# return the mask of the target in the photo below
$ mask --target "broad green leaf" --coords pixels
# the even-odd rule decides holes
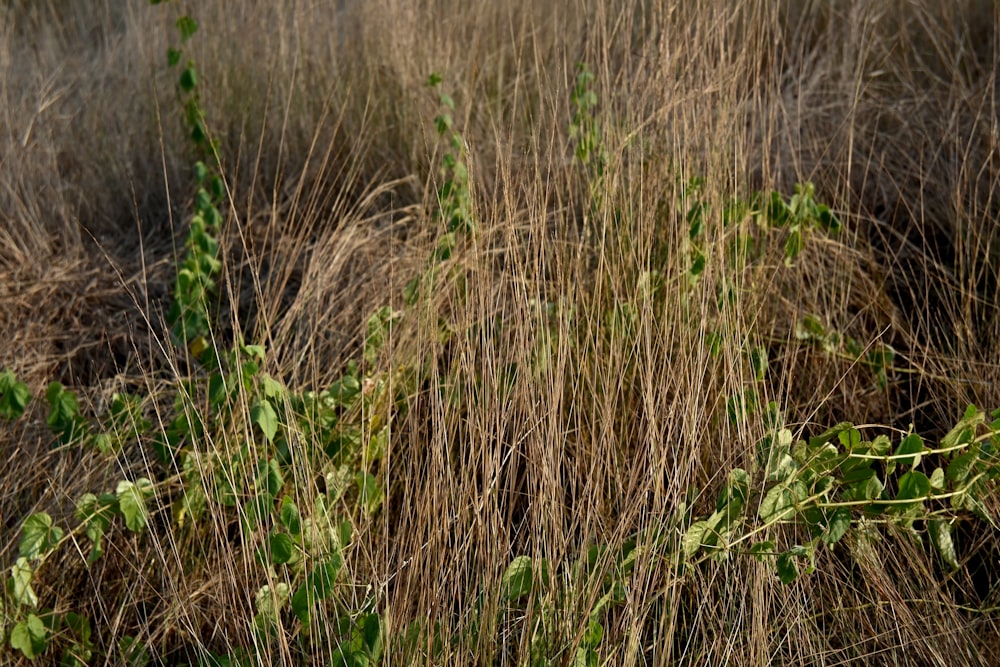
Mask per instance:
[[[861,440],[861,434],[856,428],[849,428],[839,432],[837,435],[838,440],[845,449],[850,451],[860,446]]]
[[[279,517],[281,524],[293,535],[299,535],[301,532],[301,519],[299,511],[296,505],[289,496],[285,496],[282,501]]]
[[[315,592],[306,583],[302,583],[291,598],[291,607],[297,618],[304,624],[308,624],[312,607],[316,600]]]
[[[793,449],[793,458],[809,472],[814,477],[824,477],[836,469],[846,458],[835,445],[827,443],[813,448],[804,441],[799,441]]]
[[[917,471],[910,471],[899,478],[899,486],[896,498],[898,500],[920,499],[926,497],[931,489],[931,484],[929,479],[924,473]]]
[[[692,277],[697,277],[704,272],[707,264],[706,256],[698,249],[694,249],[692,252],[692,263],[689,272]]]
[[[148,511],[146,507],[146,500],[154,491],[151,483],[147,478],[140,478],[134,483],[124,479],[117,485],[116,492],[119,509],[129,530],[140,533],[146,526],[148,521]]]
[[[776,566],[778,575],[781,582],[786,585],[792,582],[797,578],[799,574],[794,555],[790,552],[784,552],[778,555]]]
[[[766,480],[771,481],[786,481],[792,477],[798,469],[797,465],[789,453],[793,438],[791,431],[785,427],[760,440],[758,447],[758,459],[765,472]]]
[[[817,208],[816,220],[821,227],[831,234],[839,233],[843,227],[841,222],[835,214],[826,205],[820,204]]]
[[[10,636],[10,643],[11,647],[20,651],[27,659],[32,660],[44,652],[48,644],[48,631],[40,617],[30,613],[27,618],[15,625]]]
[[[841,422],[820,434],[809,439],[810,446],[814,447],[818,447],[829,442],[844,432],[854,429],[854,424],[850,422]]]
[[[791,213],[787,203],[784,200],[780,192],[772,190],[768,204],[765,212],[767,219],[771,226],[778,227],[784,226],[787,222]]]
[[[255,595],[255,606],[259,616],[269,625],[277,622],[280,613],[289,599],[290,593],[290,589],[287,583],[281,582],[272,587],[268,585],[262,586]]]
[[[65,444],[72,442],[86,432],[86,422],[80,414],[76,396],[73,392],[65,389],[60,382],[51,382],[46,392],[46,397],[50,407],[47,423],[53,433]]]
[[[325,599],[332,595],[336,581],[343,564],[341,557],[338,555],[333,555],[330,559],[318,565],[307,575],[306,583],[310,585],[319,599]]]
[[[944,448],[951,448],[956,447],[962,444],[969,444],[974,440],[975,428],[986,421],[986,417],[985,413],[978,411],[974,405],[970,405],[967,409],[963,417],[941,440],[941,446]]]
[[[716,509],[721,510],[732,501],[745,502],[749,495],[750,479],[749,474],[744,470],[740,468],[735,468],[729,474],[727,483],[720,492],[717,502]]]
[[[0,417],[9,420],[17,419],[22,415],[31,399],[31,395],[26,384],[19,381],[10,369],[5,369],[0,375]]]
[[[947,478],[956,484],[962,484],[967,480],[977,461],[978,457],[975,452],[968,452],[955,457],[949,464],[946,473]]]
[[[251,408],[251,422],[258,425],[268,442],[273,442],[278,426],[278,417],[273,407],[267,399],[262,399],[255,402]]]
[[[146,667],[150,662],[150,657],[144,644],[136,638],[129,635],[125,635],[119,639],[117,643],[120,654],[124,663],[128,667]]]
[[[896,460],[899,465],[904,465],[914,467],[918,465],[921,459],[921,455],[926,449],[920,435],[913,433],[906,436],[901,442],[895,452],[895,456],[914,455],[902,458]]]
[[[47,554],[62,539],[63,531],[59,526],[53,524],[51,516],[43,512],[30,515],[22,525],[22,535],[19,546],[20,555],[29,559],[39,558]]]
[[[176,20],[176,26],[180,32],[182,41],[186,41],[191,38],[198,28],[198,24],[193,18],[188,15],[184,15]]]
[[[209,378],[209,390],[208,394],[210,403],[213,408],[218,409],[224,405],[230,400],[231,394],[231,388],[230,383],[225,375],[221,373],[213,373]]]
[[[244,504],[240,515],[245,535],[249,535],[265,524],[269,516],[274,503],[274,497],[267,493],[258,493]]]
[[[773,523],[791,517],[794,513],[794,497],[790,489],[786,485],[780,484],[771,488],[765,496],[761,503],[758,513],[760,519],[766,523]]]
[[[873,474],[857,481],[848,488],[846,494],[848,500],[873,500],[879,497],[883,491],[884,487],[880,479],[873,473]]]
[[[529,595],[532,591],[533,582],[532,559],[528,556],[522,555],[514,558],[505,572],[503,579],[504,590],[507,598],[510,602],[515,602]]]
[[[860,464],[853,466],[841,476],[840,481],[844,486],[849,486],[865,482],[876,475],[876,471],[871,466],[871,460],[865,460],[853,459],[853,461],[860,461]],[[840,467],[843,470],[845,466]]]
[[[269,399],[273,399],[279,402],[284,400],[285,394],[286,393],[285,388],[281,383],[273,378],[269,375],[266,374],[261,377],[261,387],[265,397]]]
[[[31,585],[33,574],[33,570],[29,561],[24,557],[19,557],[11,569],[11,581],[13,598],[17,604],[36,607],[38,603],[38,599]]]
[[[743,502],[735,497],[725,506],[711,515],[708,520],[709,528],[702,540],[707,545],[716,546],[720,540],[725,540],[742,518]]]
[[[256,481],[258,487],[265,490],[272,496],[277,496],[281,489],[284,485],[284,481],[279,462],[274,458],[266,460],[261,460],[258,464],[257,478]]]
[[[687,558],[693,557],[702,547],[702,543],[706,532],[710,527],[708,521],[703,520],[692,524],[685,533],[683,540],[683,547],[684,553]]]
[[[88,618],[74,612],[67,612],[63,618],[66,625],[77,637],[81,644],[89,645],[92,632],[91,624]]]
[[[806,341],[824,341],[826,334],[826,328],[822,321],[816,316],[811,314],[808,314],[796,323],[795,332],[796,339]]]
[[[948,521],[939,519],[933,519],[928,522],[929,533],[932,541],[943,561],[954,570],[958,570],[960,566],[957,559],[956,550],[951,535],[951,526]]]
[[[770,556],[774,555],[776,548],[775,542],[771,540],[767,540],[753,544],[748,551],[754,558],[760,562],[764,562]]]
[[[801,228],[797,225],[793,225],[790,230],[784,246],[785,260],[786,265],[791,266],[802,250],[804,246],[803,236]]]
[[[581,641],[590,648],[595,648],[600,645],[604,634],[604,628],[598,621],[591,619],[588,624]]]
[[[188,61],[188,66],[181,71],[181,75],[177,82],[185,93],[189,93],[198,86],[198,73],[192,65],[190,61]]]
[[[940,467],[937,467],[930,476],[930,483],[932,488],[936,490],[943,490],[946,485],[946,479],[944,470]]]
[[[309,617],[313,604],[318,600],[325,599],[331,595],[338,575],[343,563],[339,556],[334,555],[331,559],[314,567],[292,597],[291,602],[292,609],[298,618],[304,623],[308,623]]]
[[[272,562],[279,564],[289,563],[292,559],[294,554],[294,545],[290,536],[284,533],[272,532],[269,537],[269,550]]]
[[[821,538],[824,543],[828,545],[832,545],[839,541],[846,533],[850,526],[852,517],[850,510],[845,507],[840,507],[828,517],[828,526]]]
[[[350,407],[361,391],[361,387],[357,378],[352,375],[345,375],[339,380],[333,383],[327,391],[326,394],[335,401],[336,404],[342,407]]]
[[[384,498],[382,487],[378,482],[376,477],[369,473],[363,471],[359,471],[356,477],[356,481],[359,493],[359,497],[363,507],[368,514],[373,514],[377,512],[381,506]]]
[[[891,442],[887,435],[879,435],[870,442],[868,446],[870,453],[880,456],[886,456],[891,449]]]

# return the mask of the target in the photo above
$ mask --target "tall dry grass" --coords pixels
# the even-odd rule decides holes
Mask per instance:
[[[433,213],[440,147],[432,127],[437,101],[423,84],[431,70],[442,72],[467,148],[479,235],[448,260],[467,275],[463,294],[445,284],[417,305],[382,356],[385,368],[417,364],[427,370],[393,429],[382,473],[389,494],[382,514],[357,524],[349,569],[356,601],[371,597],[394,629],[418,619],[457,634],[468,629],[474,604],[501,609],[503,569],[519,553],[547,559],[560,577],[588,546],[647,540],[690,500],[703,512],[731,467],[749,467],[764,426],[760,418],[728,421],[725,401],[754,382],[745,349],[764,344],[772,357],[763,399],[777,401],[799,433],[811,433],[844,419],[940,436],[969,404],[999,406],[998,198],[998,12],[991,2],[657,2],[594,0],[554,3],[429,0],[320,3],[289,1],[192,4],[202,28],[189,47],[199,69],[208,124],[218,138],[232,204],[225,223],[221,343],[240,333],[268,345],[271,372],[297,387],[326,386],[361,349],[365,318],[383,303],[402,308],[402,287],[422,268],[440,230]],[[163,320],[190,197],[189,156],[165,59],[174,11],[137,2],[6,2],[0,15],[0,355],[39,394],[51,379],[73,386],[97,409],[121,387],[141,390],[152,412],[170,376],[192,372],[169,345]],[[998,664],[996,612],[997,593],[995,529],[971,526],[957,537],[966,568],[948,575],[930,553],[888,530],[874,545],[857,538],[820,555],[816,572],[787,587],[756,560],[738,557],[684,571],[650,543],[640,550],[625,602],[609,616],[601,651],[607,664]],[[70,550],[40,587],[48,604],[85,611],[108,651],[125,635],[140,637],[163,662],[193,661],[199,651],[254,647],[252,595],[262,582],[251,550],[228,541],[224,524],[180,540],[165,519],[144,538],[120,534],[91,571]],[[705,177],[703,196],[716,212],[733,198],[809,180],[846,224],[840,237],[813,240],[793,268],[776,255],[739,273],[711,261],[697,286],[688,286],[680,188],[695,176]],[[66,518],[79,494],[109,487],[124,474],[156,476],[147,452],[128,451],[112,464],[92,453],[54,453],[45,448],[44,414],[3,431],[2,562],[14,560],[19,521],[35,510]],[[607,164],[596,209],[567,130],[577,61],[593,68]],[[881,389],[870,370],[796,343],[793,324],[808,312],[862,343],[892,344],[899,369]],[[524,664],[530,653],[530,619],[507,616],[426,663]],[[557,641],[574,648],[598,596],[594,582],[578,581]],[[626,301],[637,308],[634,328],[608,328],[607,314]],[[646,270],[664,275],[664,294],[649,299],[640,280]],[[255,647],[265,664],[293,660],[291,647]],[[742,298],[721,309],[715,295],[722,284],[737,286]],[[719,258],[726,242],[717,216],[706,231]],[[306,470],[295,486],[303,506],[317,491]],[[335,648],[333,636],[313,641],[317,665]],[[711,354],[705,338],[716,328],[725,331],[719,355]],[[218,433],[220,448],[240,433]]]

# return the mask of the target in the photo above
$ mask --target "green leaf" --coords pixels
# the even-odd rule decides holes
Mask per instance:
[[[187,67],[182,71],[178,81],[180,88],[186,93],[191,93],[197,85],[197,73],[193,66],[189,63]]]
[[[297,618],[304,624],[308,624],[312,606],[315,602],[316,598],[315,593],[306,583],[302,583],[291,598],[291,607]]]
[[[749,496],[750,480],[749,474],[744,470],[740,468],[735,468],[729,474],[727,483],[721,491],[717,502],[716,509],[721,510],[733,500],[744,504]]]
[[[790,230],[784,246],[785,261],[786,265],[791,266],[802,250],[804,245],[802,232],[798,225],[793,225]]]
[[[843,226],[839,218],[826,205],[820,204],[817,208],[817,214],[816,219],[820,226],[828,232],[832,234],[838,233],[842,230]]]
[[[277,432],[278,424],[277,414],[269,401],[264,398],[255,402],[251,408],[251,422],[258,425],[268,442],[273,442],[275,436]]]
[[[272,458],[265,461],[261,460],[258,464],[258,468],[256,481],[257,487],[264,490],[273,497],[276,497],[284,485],[284,481],[279,462],[276,459]]]
[[[770,540],[766,540],[752,545],[749,550],[750,555],[760,562],[764,562],[769,556],[773,555],[776,549],[776,545],[774,541]]]
[[[147,478],[140,478],[134,483],[124,479],[117,485],[116,492],[119,509],[129,530],[140,533],[146,526],[148,521],[148,511],[146,507],[146,498],[152,495],[153,489],[152,484]]]
[[[839,481],[843,486],[850,486],[865,482],[877,474],[871,464],[871,460],[859,459],[848,459],[841,467],[842,475]]]
[[[794,497],[789,487],[783,484],[779,484],[772,487],[765,496],[761,503],[758,513],[760,519],[766,523],[774,523],[790,517],[794,514]]]
[[[10,641],[11,647],[20,651],[27,659],[32,660],[46,650],[48,643],[48,632],[42,620],[34,614],[29,614],[25,621],[20,622],[11,630]]]
[[[978,458],[976,452],[968,452],[954,458],[949,464],[946,473],[947,478],[956,484],[962,484],[967,480]]]
[[[282,501],[279,517],[281,524],[293,535],[299,535],[301,532],[301,519],[299,511],[296,505],[289,496],[285,496]]]
[[[846,489],[845,500],[872,500],[878,498],[881,494],[884,488],[882,482],[876,475],[874,470],[869,468],[871,474],[867,475],[853,483]]]
[[[799,575],[798,569],[795,561],[795,557],[790,551],[782,553],[778,556],[776,566],[778,575],[781,582],[786,585],[794,581]]]
[[[38,598],[31,586],[31,582],[33,577],[33,570],[29,561],[24,557],[19,557],[11,569],[11,576],[12,594],[16,604],[36,607],[38,603]]]
[[[53,524],[51,516],[44,512],[34,514],[28,517],[22,525],[22,535],[19,547],[20,555],[29,559],[33,559],[42,557],[58,544],[63,535],[63,530],[58,526]]]
[[[756,381],[763,381],[767,373],[768,367],[768,352],[766,347],[762,346],[757,346],[750,351],[749,357]]]
[[[369,514],[373,514],[378,511],[384,499],[382,487],[378,482],[376,477],[369,473],[363,471],[359,471],[356,476],[356,481],[359,494],[359,498],[365,511]]]
[[[914,467],[919,465],[922,453],[926,451],[924,444],[920,436],[916,433],[912,433],[905,437],[895,451],[895,456],[914,455],[903,458],[896,459],[898,464]]]
[[[347,374],[330,386],[326,393],[338,405],[342,407],[351,407],[361,391],[361,387],[357,378],[353,375]]]
[[[945,473],[942,468],[938,467],[933,472],[930,477],[930,483],[932,488],[936,490],[944,490],[946,485]]]
[[[70,443],[85,431],[85,422],[80,415],[77,400],[74,393],[65,389],[60,382],[51,382],[46,392],[46,397],[50,407],[47,423],[54,434],[58,435],[63,443]]]
[[[306,583],[314,593],[317,599],[327,599],[332,595],[336,581],[343,564],[342,558],[338,555],[333,555],[331,558],[319,564],[310,571],[306,578]]]
[[[279,620],[279,614],[289,600],[290,590],[288,584],[281,582],[272,587],[268,585],[262,586],[255,595],[255,604],[258,614],[256,618],[258,625],[271,626]]]
[[[839,541],[846,533],[851,524],[852,516],[850,510],[844,506],[836,510],[829,518],[827,527],[821,538],[824,543],[828,545],[832,545]]]
[[[535,584],[532,559],[526,555],[514,557],[503,576],[503,589],[508,601],[516,602],[531,594]]]
[[[585,645],[591,648],[596,648],[602,641],[604,633],[604,628],[597,620],[591,619],[588,624],[583,636],[582,641]]]
[[[702,547],[706,531],[710,530],[710,526],[708,521],[703,520],[694,523],[689,527],[685,533],[683,540],[683,550],[686,557],[691,559]]]
[[[267,493],[259,493],[243,504],[243,510],[240,516],[242,521],[244,533],[248,535],[252,533],[265,523],[270,514],[274,501],[274,497]]]
[[[184,15],[177,19],[176,26],[179,31],[180,30],[182,42],[186,41],[191,38],[198,29],[198,24],[193,18],[187,15]]]
[[[986,417],[985,413],[978,411],[974,405],[970,405],[967,409],[962,419],[941,440],[941,447],[948,449],[953,448],[963,444],[971,444],[974,439],[975,432],[975,428],[986,421]]]
[[[88,618],[74,612],[67,612],[63,619],[66,625],[79,639],[81,644],[89,645],[91,637],[92,631],[90,622]]]
[[[768,481],[786,481],[794,475],[797,470],[796,462],[788,455],[793,438],[791,431],[785,428],[781,428],[774,433],[761,439],[758,444],[758,461],[765,471],[765,476]]]
[[[807,341],[822,341],[825,339],[826,329],[822,321],[816,315],[808,314],[796,323],[795,332],[796,339]]]
[[[129,635],[125,635],[118,640],[118,648],[124,662],[127,667],[146,667],[150,662],[150,658],[147,650],[144,644],[137,639]]]
[[[910,471],[899,478],[899,486],[896,498],[898,500],[920,499],[926,497],[931,489],[931,484],[929,479],[924,473],[917,471]]]
[[[272,561],[277,564],[283,564],[291,561],[294,554],[294,543],[290,536],[284,533],[272,532],[269,537],[269,550]]]
[[[22,415],[31,399],[31,395],[26,384],[19,381],[10,369],[5,369],[0,375],[0,416],[7,420],[17,419]]]
[[[928,522],[928,527],[932,542],[936,548],[943,561],[954,570],[958,570],[960,565],[957,559],[956,550],[951,535],[951,525],[948,521],[939,519],[933,519]]]
[[[261,378],[261,387],[265,397],[279,401],[283,401],[286,393],[284,385],[265,373]]]
[[[856,429],[852,427],[839,431],[837,434],[837,439],[847,451],[851,451],[859,447],[861,443],[861,433]]]

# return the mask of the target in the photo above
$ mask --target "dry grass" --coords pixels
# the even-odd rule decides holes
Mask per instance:
[[[356,518],[342,603],[353,609],[369,598],[393,630],[414,622],[469,633],[474,605],[503,610],[502,573],[515,555],[543,558],[578,592],[560,611],[557,664],[568,664],[599,594],[594,580],[572,580],[570,565],[592,544],[616,548],[635,535],[641,546],[625,601],[605,618],[601,657],[609,664],[999,664],[997,613],[997,587],[996,530],[972,523],[957,536],[965,570],[949,575],[930,552],[887,530],[871,544],[858,535],[819,556],[816,573],[783,587],[769,568],[742,556],[684,571],[648,537],[675,519],[692,487],[701,513],[732,466],[751,467],[761,419],[726,420],[726,399],[754,383],[744,350],[762,343],[772,358],[762,397],[780,403],[797,432],[811,433],[844,419],[941,436],[969,404],[1000,406],[1000,198],[1000,16],[990,1],[781,2],[577,0],[566,3],[366,0],[324,3],[286,2],[198,3],[192,10],[202,27],[189,46],[201,74],[207,122],[219,139],[232,203],[224,228],[220,345],[240,333],[269,347],[269,371],[297,389],[325,387],[361,352],[366,317],[384,303],[402,309],[402,289],[422,268],[440,230],[433,211],[441,147],[433,130],[436,100],[423,84],[431,70],[442,72],[467,148],[479,234],[447,261],[466,276],[464,291],[443,283],[409,312],[379,362],[386,369],[421,367],[422,384],[408,388],[379,473],[389,493],[382,513]],[[168,420],[170,378],[192,372],[169,344],[163,320],[191,193],[188,152],[164,58],[175,10],[143,3],[15,1],[0,7],[0,363],[15,370],[38,395],[52,379],[72,386],[95,411],[122,387],[140,391],[154,420]],[[268,665],[305,659],[292,641],[255,646],[252,595],[267,578],[249,546],[227,538],[232,516],[216,512],[194,531],[173,530],[165,509],[147,535],[113,534],[104,559],[88,570],[70,547],[37,585],[45,604],[86,613],[111,663],[121,636],[140,637],[158,662],[194,661],[199,651],[249,647]],[[734,197],[809,180],[846,224],[840,237],[813,239],[793,268],[776,253],[739,272],[711,260],[700,283],[689,287],[679,186],[695,175],[705,177],[704,197],[716,212]],[[164,480],[157,503],[166,507],[176,489],[142,446],[109,461],[93,453],[48,451],[41,407],[0,435],[0,562],[14,562],[19,523],[34,510],[66,522],[80,493],[107,491],[125,474]],[[596,210],[567,129],[576,61],[592,66],[608,160]],[[444,646],[427,664],[527,664],[532,618],[486,613],[472,640]],[[809,312],[863,344],[891,343],[899,369],[881,389],[870,370],[796,342],[794,323]],[[326,663],[337,634],[315,626],[310,661]],[[633,329],[608,328],[607,314],[626,301],[637,308]],[[300,507],[316,496],[315,471],[302,470],[293,482]],[[721,258],[727,238],[718,217],[709,219],[710,257]],[[652,269],[666,277],[662,295],[646,299],[639,276]],[[232,429],[208,434],[209,445],[226,451],[248,435]],[[720,310],[715,290],[737,284],[742,298]],[[721,352],[712,356],[705,337],[724,330]]]

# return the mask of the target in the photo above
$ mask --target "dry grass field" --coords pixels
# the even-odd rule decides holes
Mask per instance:
[[[8,0],[0,6],[0,372],[0,466],[1,664],[40,664],[369,665],[1000,665],[1000,550],[995,489],[1000,369],[1000,12],[990,0],[563,1],[413,0],[276,1]],[[200,251],[214,286],[202,300],[179,296],[178,270]],[[207,314],[206,330],[178,330],[175,302]],[[189,100],[209,138],[192,142]],[[199,28],[185,41],[175,22],[187,14]],[[177,79],[189,64],[198,81],[185,92]],[[216,211],[205,237],[190,233]],[[200,196],[195,164],[208,168]]]

